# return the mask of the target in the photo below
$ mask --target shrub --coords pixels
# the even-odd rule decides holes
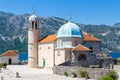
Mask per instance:
[[[111,71],[107,74],[105,74],[107,75],[103,77],[102,80],[115,80],[117,79],[117,73],[115,71]],[[112,78],[113,79],[111,79],[111,78]]]
[[[7,64],[5,63],[4,62],[2,67],[6,69]]]
[[[0,63],[0,68],[2,68],[2,63]]]
[[[68,76],[68,74],[65,70],[64,75],[67,76]]]
[[[104,80],[115,80],[111,77],[109,76],[105,76],[101,79]]]
[[[82,78],[90,79],[89,78],[89,76],[87,72],[82,70],[79,70],[79,73]]]
[[[6,68],[7,64],[5,63],[0,63],[0,68]]]
[[[117,73],[115,71],[111,71],[106,75],[109,76],[112,78],[114,79],[112,80],[116,80],[117,76]]]

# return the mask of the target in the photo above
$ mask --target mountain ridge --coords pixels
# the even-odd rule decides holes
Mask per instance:
[[[16,14],[2,12],[0,11],[0,42],[0,49],[1,53],[6,51],[7,50],[12,49],[16,49],[20,51],[27,51],[27,39],[28,23],[28,19],[30,15],[31,14],[27,14],[15,15]],[[117,27],[113,26],[106,25],[104,24],[100,25],[86,24],[88,25],[84,24],[76,23],[82,30],[92,34],[96,37],[100,39],[102,39],[102,52],[117,51],[117,52],[120,51],[120,25],[117,25]],[[68,22],[68,21],[62,18],[52,16],[48,17],[44,17],[38,16],[39,22],[40,35],[42,35],[39,37],[43,38],[44,36],[56,33],[59,28],[65,23]]]

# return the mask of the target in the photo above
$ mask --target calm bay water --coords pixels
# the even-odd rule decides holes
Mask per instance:
[[[111,52],[110,55],[112,58],[120,58],[120,52]]]
[[[26,52],[19,52],[19,61],[24,61],[28,60],[28,53]],[[120,52],[111,52],[110,55],[112,58],[120,58]]]
[[[19,61],[24,61],[28,60],[28,53],[26,52],[19,52]]]

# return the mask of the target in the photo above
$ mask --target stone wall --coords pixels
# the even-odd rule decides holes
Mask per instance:
[[[90,41],[86,41],[85,40],[84,45],[88,47],[88,48],[91,47],[93,48],[93,53],[101,53],[101,42]]]
[[[95,67],[100,68],[113,69],[112,65],[114,64],[113,59],[111,58],[106,58],[104,59],[93,59],[81,61],[73,62],[66,62],[59,65],[62,66],[68,66],[75,67],[73,66],[82,67],[90,68]]]
[[[90,79],[102,80],[100,79],[105,75],[110,71],[112,71],[110,69],[98,68],[87,68],[79,67],[75,67],[61,66],[57,66],[53,67],[53,73],[56,74],[60,75],[64,75],[65,70],[68,74],[68,76],[71,76],[71,73],[75,73],[77,76],[78,77],[80,78],[79,71],[79,70],[83,70],[87,72],[88,72]]]

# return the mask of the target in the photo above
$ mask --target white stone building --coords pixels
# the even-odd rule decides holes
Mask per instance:
[[[86,32],[82,31],[82,30],[79,26],[74,23],[70,22],[70,21],[61,26],[57,33],[58,34],[54,34],[48,35],[48,36],[44,38],[39,41],[40,33],[39,26],[39,22],[36,15],[33,14],[29,19],[28,36],[28,66],[31,67],[52,67],[63,63],[68,61],[73,62],[83,61],[88,61],[92,59],[94,57],[91,55],[96,54],[97,54],[101,52],[101,40],[95,37],[91,34],[89,34]]]
[[[16,50],[8,50],[8,51],[0,55],[1,59],[1,62],[9,64],[9,65],[14,64],[19,64],[19,60],[18,57],[19,59],[18,55],[18,51]]]

